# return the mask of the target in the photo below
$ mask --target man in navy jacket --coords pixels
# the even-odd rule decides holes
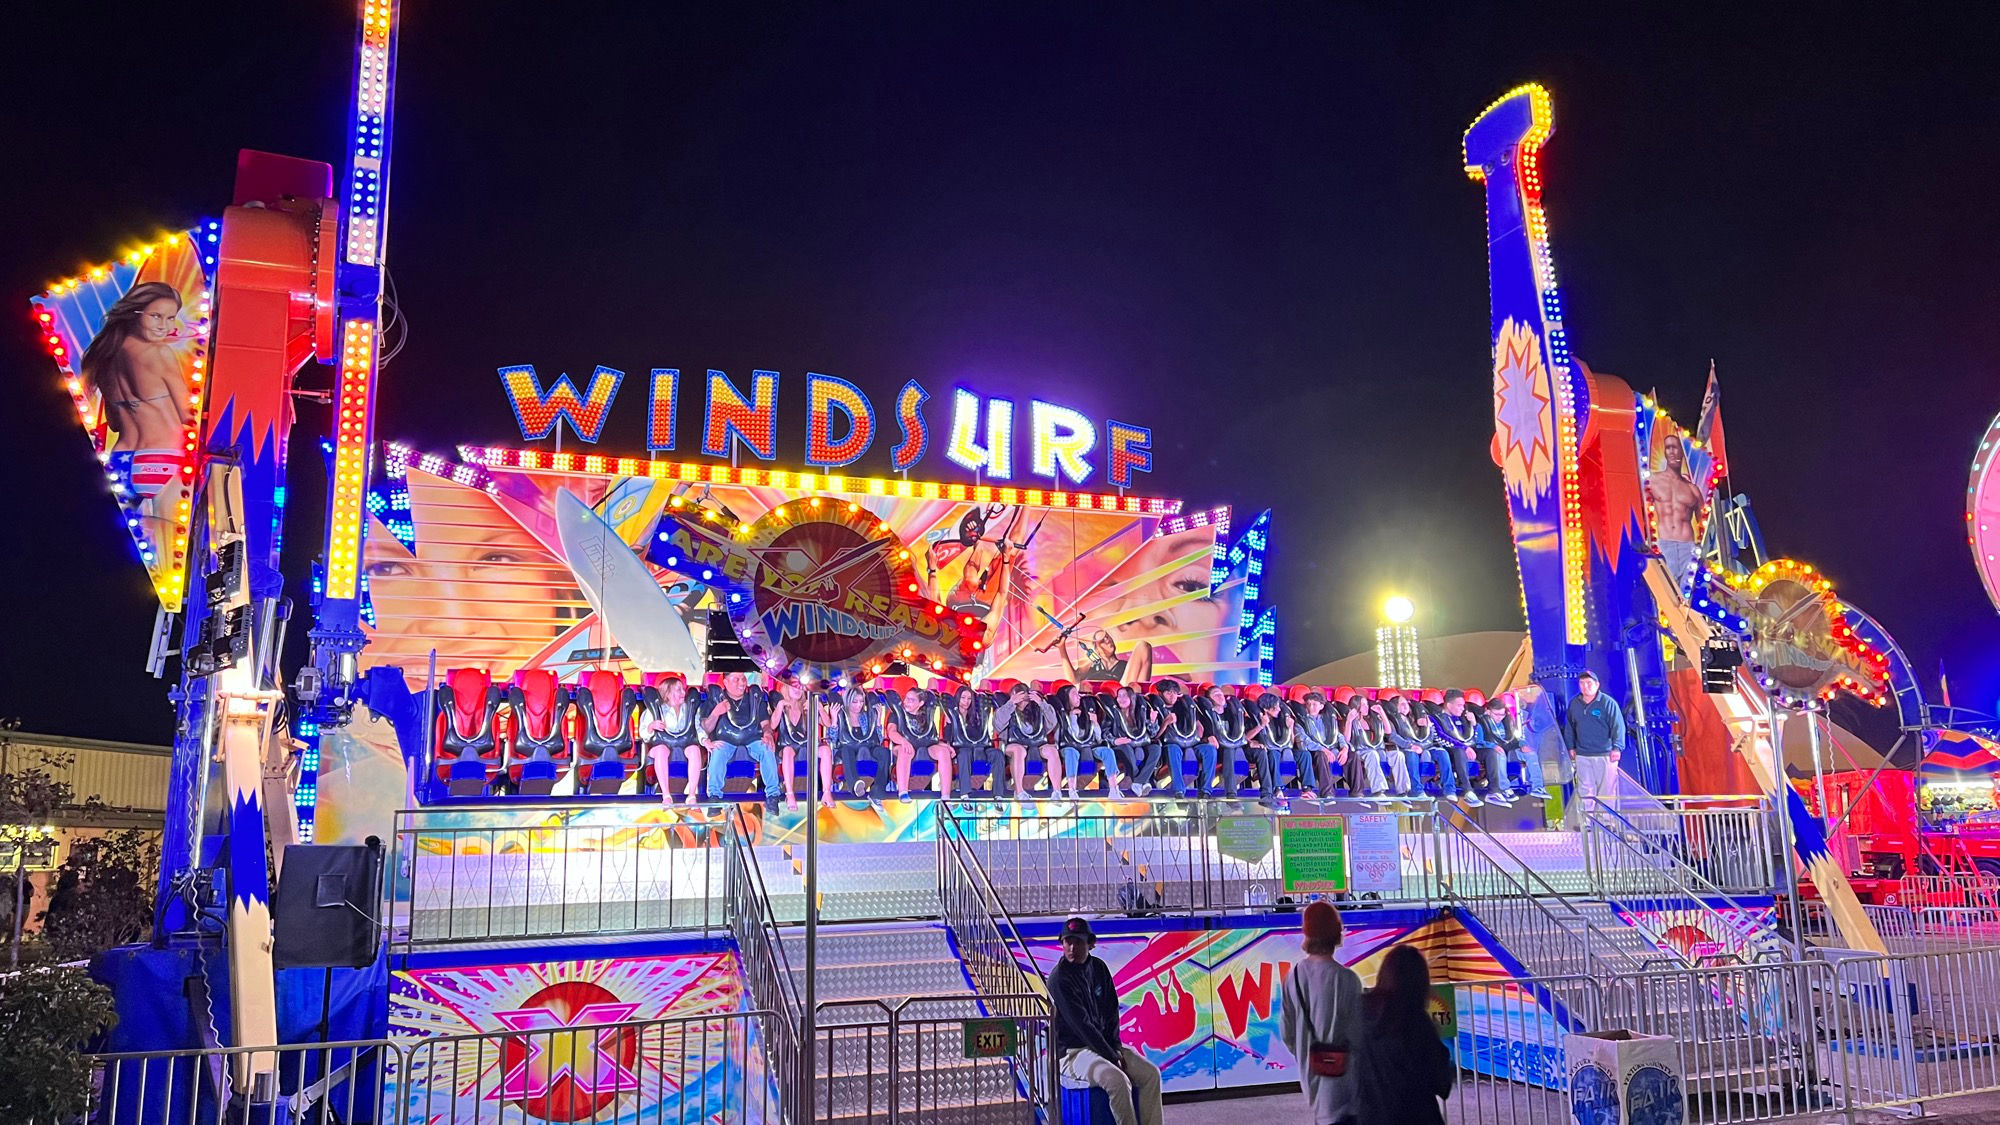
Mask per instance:
[[[1096,939],[1086,918],[1072,917],[1065,922],[1060,934],[1064,954],[1047,979],[1053,1007],[1055,1046],[1061,1058],[1062,1075],[1071,1083],[1084,1083],[1105,1090],[1116,1125],[1160,1125],[1162,1119],[1161,1072],[1138,1051],[1121,1046],[1119,1030],[1120,1017],[1116,984],[1107,965],[1092,954]]]
[[[1579,676],[1579,693],[1569,701],[1563,728],[1564,743],[1574,765],[1576,788],[1574,805],[1565,812],[1565,827],[1580,828],[1582,811],[1590,800],[1610,796],[1616,781],[1617,765],[1626,740],[1626,726],[1618,703],[1601,692],[1598,677],[1586,668]]]

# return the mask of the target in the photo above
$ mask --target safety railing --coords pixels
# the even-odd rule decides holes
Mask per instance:
[[[733,805],[681,808],[670,823],[650,820],[641,808],[480,807],[477,826],[466,826],[462,809],[406,810],[396,814],[391,852],[389,929],[392,949],[401,952],[437,945],[594,933],[607,935],[676,931],[710,932],[722,928],[720,849]]]
[[[1670,1039],[1677,1045],[1683,1087],[1691,1101],[1705,1105],[1712,1120],[1743,1122],[1785,1119],[1820,1108],[1831,1098],[1830,1078],[1817,1051],[1818,1003],[1831,976],[1826,965],[1809,961],[1687,968],[1627,975],[1607,980],[1602,1010],[1607,1026]]]
[[[1665,798],[1643,793],[1637,801],[1625,795],[1598,806],[1616,815],[1651,846],[1671,856],[1724,893],[1737,896],[1769,895],[1777,877],[1770,824],[1769,803],[1760,797],[1670,795]],[[1620,793],[1638,789],[1634,786],[1624,786]]]
[[[817,1006],[811,1054],[815,1078],[809,1119],[816,1122],[1055,1121],[1057,1116],[1057,1062],[1050,1011],[1046,994],[1020,993],[983,997],[986,1009],[970,995],[914,997],[898,1000],[828,1001]]]
[[[774,1065],[769,1045],[786,1027],[778,1013],[764,1009],[607,1024],[524,1023],[517,1029],[445,1037],[101,1056],[91,1060],[94,1080],[80,1119],[94,1125],[423,1125],[547,1119],[685,1122],[1053,1120],[1058,1091],[1048,1017],[1039,995],[989,997],[1022,1005],[997,1022],[965,996],[821,1004],[811,1047],[812,1100],[786,1108],[791,1072]],[[2000,1092],[2000,948],[1957,948],[1931,952],[1660,971],[1461,980],[1450,986],[1460,1084],[1446,1104],[1451,1122],[1503,1125],[1568,1121],[1568,1034],[1622,1029],[1666,1040],[1688,1099],[1687,1121],[1772,1122],[1811,1113],[1818,1120]]]
[[[1770,906],[1742,904],[1689,865],[1655,835],[1641,831],[1613,807],[1599,804],[1589,808],[1583,831],[1594,896],[1619,908],[1626,921],[1642,931],[1656,945],[1696,965],[1712,959],[1732,959],[1743,962],[1784,960],[1794,952],[1772,927],[1774,913]]]
[[[1011,994],[1048,995],[1043,974],[1009,911],[974,855],[962,827],[952,817],[942,816],[938,824],[938,879],[942,916],[977,991],[991,1008],[993,997]]]
[[[1156,808],[1132,815],[1066,810],[1049,815],[1025,814],[1006,808],[941,808],[940,821],[950,820],[969,855],[985,873],[1006,911],[1016,917],[1043,917],[1079,913],[1186,915],[1267,911],[1284,898],[1278,812],[1268,810],[1225,811],[1214,806],[1193,810]],[[1358,813],[1350,809],[1343,814],[1393,817],[1397,847],[1390,887],[1342,896],[1342,907],[1397,904],[1433,904],[1440,900],[1435,863],[1434,816],[1428,809]]]
[[[1565,1039],[1570,1033],[1604,1027],[1602,1008],[1604,996],[1601,980],[1586,976],[1554,976],[1487,980],[1452,986],[1457,1031],[1453,1046],[1460,1073],[1455,1089],[1445,1104],[1447,1120],[1456,1125],[1515,1125],[1571,1123]]]
[[[1907,875],[1899,881],[1897,904],[1917,909],[1932,908],[1977,908],[2000,910],[2000,879],[1984,873],[1956,872],[1955,873]]]
[[[1606,976],[1640,969],[1644,954],[1633,950],[1638,938],[1601,927],[1566,898],[1556,893],[1534,870],[1472,821],[1455,822],[1441,816],[1438,820],[1438,865],[1446,898],[1456,907],[1469,912],[1529,969],[1539,974]]]
[[[802,1033],[804,1008],[787,956],[782,933],[771,914],[769,898],[754,851],[750,830],[741,808],[727,821],[724,888],[725,907],[747,991],[754,1003],[775,1013],[764,1040],[767,1065],[778,1076],[782,1088],[794,1089],[800,1081],[799,1039]],[[786,1122],[809,1120],[798,1115],[798,1097],[782,1099]]]
[[[509,1031],[293,1046],[105,1055],[93,1058],[90,1100],[79,1119],[92,1125],[432,1125],[437,1122],[491,1122],[583,1119],[615,1106],[626,1120],[697,1123],[710,1121],[779,1122],[778,1089],[761,1048],[776,1022],[769,1011],[754,1010],[616,1023],[522,1025]]]
[[[1892,954],[1967,947],[2000,946],[2000,909],[1981,907],[1932,907],[1916,908],[1898,905],[1864,904],[1863,908]],[[1826,904],[1815,899],[1802,902],[1801,936],[1815,945],[1839,946],[1843,940]]]

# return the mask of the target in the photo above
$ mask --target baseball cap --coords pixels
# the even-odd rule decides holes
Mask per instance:
[[[1081,936],[1091,943],[1095,943],[1096,937],[1088,921],[1081,917],[1072,917],[1065,921],[1060,932],[1063,939],[1075,936]]]

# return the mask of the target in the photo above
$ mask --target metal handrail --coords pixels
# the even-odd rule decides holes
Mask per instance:
[[[1763,940],[1767,935],[1745,929],[1742,923],[1713,906],[1713,899],[1720,899],[1734,909],[1768,916],[1768,912],[1743,904],[1667,850],[1632,839],[1645,835],[1615,810],[1599,804],[1592,809],[1585,827],[1592,860],[1590,867],[1598,897],[1609,903],[1625,904],[1628,920],[1658,946],[1673,949],[1663,933],[1632,912],[1650,909],[1643,904],[1649,898],[1672,899],[1673,907],[1661,906],[1657,909],[1691,909],[1709,924],[1706,930],[1715,936],[1735,939],[1730,953],[1751,962],[1783,960],[1788,952]],[[1643,862],[1646,869],[1667,876],[1671,884],[1664,892],[1634,891],[1616,886],[1606,877],[1598,860],[1597,843],[1607,838],[1631,857]],[[1675,951],[1684,963],[1695,965],[1695,957]],[[1632,832],[1630,836],[1617,830],[1621,825]]]
[[[770,909],[769,898],[755,854],[743,812],[739,807],[730,818],[730,856],[735,865],[729,889],[732,924],[738,931],[739,952],[747,953],[753,944],[774,969],[779,988],[777,995],[771,998],[781,1014],[791,1018],[804,1008],[796,990],[780,930]],[[747,945],[743,939],[746,932],[755,939]]]
[[[1478,917],[1477,903],[1499,901],[1511,904],[1524,903],[1557,932],[1573,934],[1579,927],[1593,940],[1583,947],[1584,957],[1594,965],[1615,959],[1616,964],[1601,967],[1636,970],[1640,968],[1606,933],[1553,888],[1484,828],[1469,820],[1487,842],[1515,865],[1515,870],[1510,870],[1479,845],[1463,828],[1439,814],[1440,858],[1447,834],[1459,844],[1456,853],[1470,853],[1493,874],[1510,884],[1515,894],[1498,896],[1464,893],[1456,878],[1457,864],[1446,864],[1441,881],[1449,898]],[[1566,913],[1559,915],[1549,905],[1551,899]]]
[[[938,818],[938,830],[941,894],[944,900],[945,920],[963,951],[982,935],[963,934],[958,931],[959,921],[954,917],[952,889],[962,880],[977,899],[982,917],[1006,952],[1016,978],[1014,992],[1035,994],[1047,1000],[1048,990],[1040,971],[1039,961],[1020,933],[1018,926],[971,849],[956,815],[948,812]],[[1032,974],[1022,967],[1023,958],[1036,969]]]

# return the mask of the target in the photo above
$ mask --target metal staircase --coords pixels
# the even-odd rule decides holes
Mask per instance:
[[[1655,950],[1605,908],[1602,912],[1585,911],[1585,904],[1555,891],[1533,867],[1467,817],[1440,816],[1439,825],[1441,883],[1448,902],[1483,926],[1529,974],[1539,977],[1591,977],[1604,980],[1616,974],[1637,972]]]
[[[1777,931],[1770,906],[1744,904],[1682,859],[1686,851],[1675,837],[1644,831],[1615,809],[1600,804],[1589,811],[1585,830],[1593,886],[1598,897],[1615,906],[1628,924],[1643,932],[1653,945],[1677,955],[1690,967],[1726,963],[1781,962],[1795,952]]]
[[[816,1078],[813,1121],[1031,1122],[1033,1108],[1020,1098],[1009,1058],[966,1059],[962,1022],[986,1015],[941,924],[926,923],[894,926],[834,926],[819,929],[816,1022],[812,1050]],[[803,963],[802,930],[787,933],[788,959],[793,967]]]
[[[944,1125],[1013,1125],[1048,1118],[1053,1082],[1046,995],[1004,1008],[975,993],[967,968],[940,917],[938,856],[930,843],[855,845],[819,852],[820,903],[811,1020],[804,1020],[806,987],[804,866],[784,847],[754,846],[740,814],[733,822],[725,873],[730,921],[752,1002],[777,1015],[765,1049],[767,1065],[776,1078],[785,1122],[920,1122]],[[991,1016],[1009,1016],[1017,1026],[1015,1053],[968,1058],[966,1022]],[[830,924],[869,918],[873,923]]]

